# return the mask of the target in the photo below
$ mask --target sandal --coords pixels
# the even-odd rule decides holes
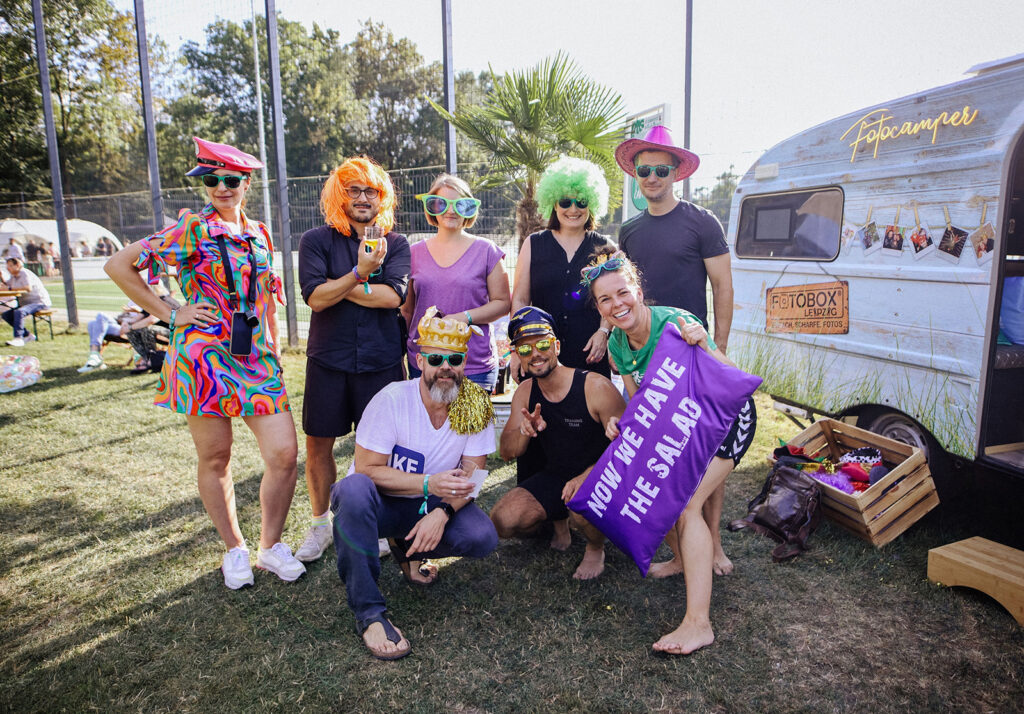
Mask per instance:
[[[408,544],[405,540],[397,538],[389,538],[389,542],[392,556],[400,568],[406,583],[418,587],[428,587],[436,581],[438,568],[428,558],[418,561],[407,556],[406,551]],[[417,571],[423,578],[430,578],[426,581],[414,579],[411,575],[411,562],[420,562]]]
[[[391,661],[403,658],[411,653],[411,645],[396,629],[383,612],[356,623],[356,632],[362,641],[364,646],[370,651],[371,655],[377,659],[385,661]],[[404,640],[407,646],[394,652],[387,652],[369,645],[363,637],[367,629],[374,623],[381,623],[388,640],[397,645]]]

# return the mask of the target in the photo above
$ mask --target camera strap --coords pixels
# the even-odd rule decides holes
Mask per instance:
[[[220,233],[216,237],[220,251],[233,309],[240,310],[240,301],[228,252],[224,234]],[[246,235],[248,247],[248,260],[250,268],[250,276],[246,293],[247,308],[253,311],[256,298],[256,277],[257,267],[254,255],[251,236]]]

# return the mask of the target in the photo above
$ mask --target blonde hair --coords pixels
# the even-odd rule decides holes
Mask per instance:
[[[358,156],[347,160],[331,173],[324,185],[321,196],[321,210],[327,223],[340,232],[347,235],[352,233],[352,228],[345,210],[352,201],[346,193],[347,186],[353,183],[361,183],[378,190],[380,197],[380,205],[375,223],[386,233],[394,229],[395,221],[396,193],[390,177],[378,163],[365,156]]]
[[[425,195],[435,194],[441,188],[446,187],[456,192],[460,197],[469,198],[474,198],[472,191],[468,183],[464,180],[456,176],[445,173],[436,177]],[[463,228],[471,228],[479,215],[479,209],[477,214],[468,219],[463,219]],[[438,226],[436,217],[432,216],[424,210],[425,216],[428,223],[434,227]]]

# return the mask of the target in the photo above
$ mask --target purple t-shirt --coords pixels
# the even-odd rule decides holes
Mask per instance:
[[[414,342],[418,337],[418,323],[429,307],[435,306],[444,314],[459,314],[490,302],[486,278],[505,254],[490,240],[478,237],[455,263],[447,268],[439,266],[427,248],[427,241],[422,241],[411,246],[411,263],[410,278],[414,285],[416,303],[407,346],[411,365],[416,365],[415,355],[421,350]],[[498,361],[490,324],[477,325],[484,332],[483,337],[475,334],[470,337],[465,373],[471,375],[485,373],[497,367]]]

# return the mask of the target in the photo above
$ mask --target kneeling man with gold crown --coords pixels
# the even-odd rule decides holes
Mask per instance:
[[[410,583],[429,586],[437,576],[437,569],[425,558],[463,556],[484,557],[496,549],[497,535],[490,519],[474,502],[473,472],[484,468],[487,455],[495,449],[493,414],[487,393],[464,377],[465,356],[472,327],[459,321],[442,318],[432,306],[419,323],[417,366],[422,372],[421,378],[389,384],[370,401],[358,426],[352,472],[332,487],[333,530],[339,575],[346,585],[348,602],[365,645],[377,659],[401,659],[412,650],[409,642],[387,617],[385,601],[377,583],[380,571],[377,538],[393,538],[392,553]]]

